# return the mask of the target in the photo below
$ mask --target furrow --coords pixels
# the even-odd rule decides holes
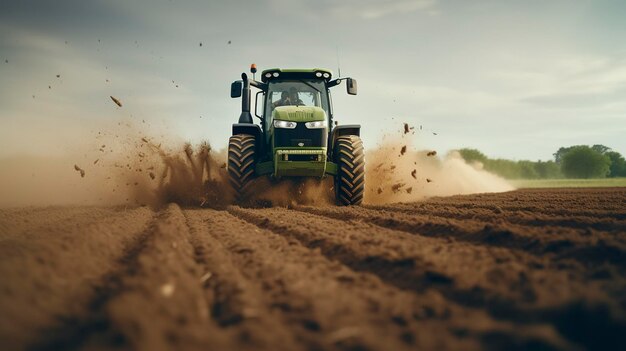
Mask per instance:
[[[512,224],[490,223],[485,224],[479,221],[466,221],[433,217],[426,215],[417,215],[356,207],[318,207],[298,206],[296,210],[337,219],[347,219],[367,222],[383,227],[429,237],[448,238],[472,243],[478,245],[508,248],[541,256],[547,255],[554,259],[571,259],[587,264],[594,264],[598,265],[608,263],[621,267],[626,267],[626,244],[608,235],[601,237],[587,237],[581,233],[573,232],[568,228],[553,227],[545,228],[524,227]]]
[[[404,293],[391,292],[399,299],[383,303],[377,295],[376,282],[361,282],[356,285],[367,285],[359,292],[352,282],[364,280],[359,276],[327,260],[317,252],[308,250],[294,241],[288,241],[280,236],[240,220],[227,213],[211,211],[200,211],[196,214],[201,217],[211,236],[229,250],[232,260],[248,280],[252,291],[263,304],[248,312],[257,318],[261,315],[273,315],[281,317],[283,330],[272,328],[272,333],[289,332],[303,346],[296,348],[287,346],[290,339],[275,336],[287,349],[340,350],[365,349],[381,350],[387,347],[398,350],[409,349],[414,346],[414,329],[392,323],[390,311],[375,313],[367,312],[374,300],[377,304],[392,305],[413,298]],[[372,337],[378,327],[378,337]]]
[[[568,216],[587,217],[603,219],[626,220],[626,213],[623,209],[618,207],[611,209],[606,206],[602,206],[601,209],[595,209],[589,206],[582,205],[577,209],[570,203],[559,203],[545,198],[539,205],[529,205],[526,203],[519,205],[508,203],[486,204],[474,202],[445,202],[447,203],[431,202],[440,206],[448,206],[457,208],[470,210],[479,209],[486,209],[494,211],[506,211],[527,212],[532,214],[536,214],[555,216]],[[546,202],[553,204],[546,207]]]
[[[210,316],[221,327],[227,330],[230,334],[230,338],[238,342],[237,350],[247,349],[256,350],[299,349],[303,348],[302,340],[296,340],[292,326],[283,320],[281,315],[267,304],[264,297],[262,282],[256,281],[257,277],[248,278],[244,274],[236,253],[231,252],[222,241],[218,240],[214,235],[224,230],[224,223],[228,223],[231,230],[241,232],[228,213],[211,210],[186,210],[184,214],[190,231],[190,241],[193,247],[196,261],[203,269],[202,281],[204,289],[205,298],[208,303]]]
[[[104,311],[111,324],[111,333],[120,335],[132,349],[147,350],[169,350],[173,349],[198,350],[210,349],[233,350],[237,345],[210,317],[210,309],[201,280],[205,272],[196,264],[194,248],[189,241],[189,229],[181,209],[176,205],[170,204],[160,217],[148,234],[144,243],[140,250],[127,266],[127,270],[121,273],[117,290],[104,305]],[[87,345],[98,340],[96,335]]]
[[[310,249],[318,250],[331,260],[337,260],[354,271],[373,274],[391,286],[414,294],[418,297],[434,291],[451,300],[453,305],[460,305],[471,310],[477,307],[484,308],[492,315],[509,323],[523,323],[516,328],[524,328],[528,325],[545,327],[549,321],[540,319],[541,312],[534,313],[527,312],[526,317],[518,318],[513,313],[523,311],[523,305],[510,308],[510,304],[518,300],[532,302],[539,298],[533,288],[523,288],[529,273],[514,263],[515,256],[505,249],[493,254],[494,249],[479,248],[463,245],[450,245],[440,240],[417,237],[362,223],[340,221],[308,214],[279,209],[263,210],[253,210],[231,207],[228,211],[258,226],[297,240]],[[535,342],[546,345],[571,345],[555,334],[546,339],[538,338]],[[497,281],[506,275],[502,272],[513,269],[520,274],[511,274],[508,281]],[[556,298],[541,296],[545,304],[560,300],[562,294]],[[533,277],[531,283],[537,284],[541,277]],[[562,286],[562,281],[552,283],[555,288]],[[567,281],[567,274],[563,273],[558,276]],[[438,259],[432,260],[433,255]]]
[[[116,215],[88,225],[52,228],[47,231],[35,232],[27,237],[16,237],[0,242],[0,275],[2,279],[0,286],[0,334],[4,349],[23,349],[29,343],[44,342],[55,335],[53,331],[64,326],[66,321],[90,313],[84,307],[95,294],[99,282],[107,273],[113,269],[124,248],[135,240],[145,228],[153,216],[153,212],[146,208],[136,209],[117,213]]]
[[[188,240],[189,233],[184,216],[178,206],[171,204],[159,214],[157,219],[118,263],[118,269],[106,277],[99,294],[90,304],[91,312],[90,317],[66,331],[67,337],[58,339],[46,345],[41,349],[97,349],[170,350],[174,349],[195,350],[215,349],[224,350],[236,350],[236,345],[220,327],[210,319],[210,311],[201,282],[203,272],[194,260],[194,250]]]
[[[453,218],[457,220],[472,220],[487,223],[503,222],[522,226],[545,227],[565,227],[574,229],[587,234],[590,230],[610,232],[611,237],[615,237],[626,242],[626,220],[620,220],[591,217],[569,216],[552,216],[539,213],[530,213],[523,211],[507,211],[503,210],[498,207],[490,208],[465,208],[461,209],[455,207],[434,205],[427,203],[412,203],[408,204],[381,205],[375,206],[364,206],[365,208],[380,211],[398,212],[413,215],[427,215],[446,219]]]

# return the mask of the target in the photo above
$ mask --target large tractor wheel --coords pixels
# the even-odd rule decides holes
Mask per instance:
[[[247,198],[250,184],[254,178],[255,166],[255,151],[256,139],[254,136],[245,134],[238,134],[230,137],[228,151],[228,168],[229,180],[231,185],[235,191],[237,200],[244,200]]]
[[[351,205],[357,205],[361,203],[363,199],[365,187],[365,167],[363,146],[360,137],[353,135],[348,136],[341,136],[335,141],[334,157],[338,167],[337,174],[335,180],[335,190],[337,203],[344,206]]]

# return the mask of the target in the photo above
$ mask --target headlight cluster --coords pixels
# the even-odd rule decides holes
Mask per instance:
[[[275,128],[294,129],[296,128],[297,124],[296,122],[277,120],[273,120],[273,124]],[[324,128],[327,126],[327,122],[328,121],[324,120],[322,121],[318,121],[306,122],[305,125],[308,129],[319,129]]]
[[[297,123],[295,122],[278,120],[274,120],[273,123],[274,127],[276,128],[295,129],[297,125]]]
[[[305,125],[307,128],[312,129],[316,129],[325,128],[327,125],[326,119],[322,121],[318,121],[306,122]]]

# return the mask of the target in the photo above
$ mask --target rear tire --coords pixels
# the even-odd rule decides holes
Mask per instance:
[[[256,162],[256,149],[256,139],[254,136],[245,134],[238,134],[230,137],[228,151],[228,167],[229,181],[235,192],[236,199],[240,201],[244,200],[248,197],[249,193],[250,184],[254,178]]]
[[[348,136],[341,136],[335,141],[334,157],[338,167],[335,179],[335,191],[337,204],[345,206],[361,204],[363,199],[365,187],[365,164],[363,147],[362,142],[359,136],[352,135]]]

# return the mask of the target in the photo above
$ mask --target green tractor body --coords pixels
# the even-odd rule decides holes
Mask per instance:
[[[229,143],[229,174],[231,184],[240,198],[249,197],[252,190],[250,185],[257,176],[269,176],[274,178],[295,177],[310,177],[323,178],[330,176],[335,178],[335,192],[338,203],[344,205],[360,204],[362,200],[364,189],[364,158],[359,125],[333,126],[333,114],[329,89],[346,81],[348,94],[356,95],[356,81],[350,77],[331,80],[332,72],[324,69],[269,69],[261,73],[261,82],[249,79],[244,72],[241,81],[235,81],[231,87],[231,97],[242,97],[242,111],[238,123],[233,125],[233,134]],[[254,123],[250,112],[251,100],[251,87],[257,88],[255,114],[260,120],[259,124]],[[253,65],[252,72],[257,72]]]

